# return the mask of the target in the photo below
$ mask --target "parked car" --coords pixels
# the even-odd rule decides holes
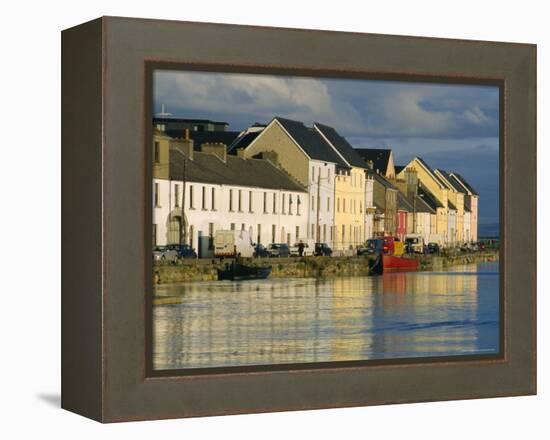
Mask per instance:
[[[269,253],[269,257],[289,257],[290,255],[290,249],[287,243],[273,243],[269,245],[267,249]]]
[[[431,254],[439,254],[441,251],[441,249],[438,243],[433,242],[429,242],[431,243],[428,243],[428,252]]]
[[[292,246],[290,246],[290,252],[291,256],[295,257],[299,256],[299,246],[301,242],[304,246],[303,251],[303,256],[314,256],[315,246],[312,240],[309,240],[305,239],[303,240],[299,240],[301,241],[296,243]]]
[[[168,246],[156,246],[153,250],[153,259],[156,261],[167,261],[171,262],[175,264],[179,259],[177,251],[173,249],[169,249]]]
[[[332,250],[328,245],[327,243],[315,243],[315,248],[314,255],[317,256],[331,256],[332,254]]]
[[[170,245],[166,245],[166,248],[170,250],[174,250],[178,253],[178,258],[197,258],[197,254],[195,250],[189,245],[185,244],[168,244]]]
[[[267,248],[261,244],[256,244],[253,256],[259,258],[257,257],[262,258],[269,257],[269,252]]]

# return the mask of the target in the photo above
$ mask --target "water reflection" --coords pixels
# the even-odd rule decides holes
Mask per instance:
[[[280,279],[240,282],[199,282],[157,288],[156,295],[176,295],[181,297],[181,304],[154,307],[154,368],[159,369],[190,368],[373,359],[489,353],[498,353],[498,266],[495,262],[460,267],[453,272],[429,272],[390,274],[380,277],[347,277],[328,279]]]

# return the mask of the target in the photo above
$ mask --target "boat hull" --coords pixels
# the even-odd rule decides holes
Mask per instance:
[[[239,281],[243,280],[266,279],[270,274],[272,269],[271,266],[267,267],[258,267],[238,265],[232,265],[225,269],[217,269],[218,276],[218,280],[222,280]]]
[[[419,261],[416,259],[401,257],[390,255],[383,255],[382,259],[383,271],[386,272],[411,271],[417,271],[419,266]]]

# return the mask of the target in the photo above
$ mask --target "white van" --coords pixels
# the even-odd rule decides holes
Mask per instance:
[[[420,234],[408,234],[405,238],[405,243],[409,245],[412,249],[414,253],[423,253],[424,251],[424,240],[422,235]]]
[[[253,258],[254,247],[247,231],[239,230],[219,230],[215,232],[214,243],[214,257],[234,257],[239,256],[245,258]]]

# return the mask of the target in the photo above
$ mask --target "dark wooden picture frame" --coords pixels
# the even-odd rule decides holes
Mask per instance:
[[[531,45],[270,28],[105,17],[62,32],[62,407],[102,422],[243,413],[534,394],[536,384],[536,46]],[[492,84],[500,86],[500,113],[501,299],[501,355],[377,361],[211,369],[155,373],[151,367],[151,209],[151,123],[151,71],[156,68],[240,72],[458,83]]]

